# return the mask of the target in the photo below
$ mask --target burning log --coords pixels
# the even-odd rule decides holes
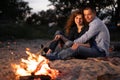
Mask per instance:
[[[30,76],[20,76],[20,80],[51,80],[51,77],[48,75],[35,75],[36,72],[40,70],[42,66],[45,62],[45,60],[42,60],[37,66],[35,70],[32,72]]]
[[[42,60],[37,66],[35,70],[30,74],[34,75],[37,71],[39,71],[44,63],[44,60]]]
[[[51,69],[49,63],[49,61],[44,57],[40,55],[36,55],[31,53],[27,51],[26,53],[29,55],[28,58],[29,59],[23,59],[22,57],[21,62],[21,63],[17,65],[18,64],[14,64],[12,65],[15,71],[16,77],[16,78],[20,78],[20,80],[51,80],[52,78],[52,80],[56,79],[59,74],[59,71],[55,69]]]
[[[51,77],[47,75],[31,75],[29,76],[20,76],[20,79],[18,80],[51,80]]]

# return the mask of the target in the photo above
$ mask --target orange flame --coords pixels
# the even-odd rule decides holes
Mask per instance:
[[[17,77],[22,76],[27,76],[32,74],[30,73],[34,73],[34,75],[49,75],[51,78],[52,79],[58,78],[57,77],[59,73],[59,71],[55,69],[51,69],[49,66],[49,60],[44,57],[40,55],[36,55],[31,53],[27,51],[25,52],[29,55],[27,60],[22,58],[20,64],[19,65],[15,64],[12,64],[13,69],[15,70],[15,75],[16,73]]]

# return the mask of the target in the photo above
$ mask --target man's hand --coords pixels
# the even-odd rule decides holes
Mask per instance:
[[[71,49],[74,50],[75,50],[80,46],[86,47],[89,48],[91,46],[88,44],[76,43],[73,44]]]
[[[71,48],[72,50],[76,50],[79,46],[79,44],[75,43],[74,43]]]

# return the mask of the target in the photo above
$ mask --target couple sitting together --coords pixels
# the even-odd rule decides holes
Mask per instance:
[[[50,43],[49,48],[46,52],[46,55],[43,55],[47,58],[51,60],[62,59],[68,59],[74,57],[78,58],[82,58],[95,57],[104,57],[109,56],[109,52],[110,38],[109,32],[105,24],[96,16],[96,12],[94,8],[90,6],[86,6],[82,11],[80,10],[78,10],[72,13],[69,18],[66,24],[65,29],[65,34],[61,33],[63,32],[57,31],[55,34],[54,40]],[[55,51],[56,47],[58,44],[63,49],[59,51]]]

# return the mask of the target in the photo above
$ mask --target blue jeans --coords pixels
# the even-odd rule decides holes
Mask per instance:
[[[61,59],[67,59],[71,57],[83,58],[94,57],[105,57],[106,56],[105,52],[101,52],[97,49],[93,47],[91,48],[80,46],[75,50],[70,49],[72,48],[66,48],[68,49],[62,50],[62,51],[58,53],[58,57]]]
[[[60,40],[55,40],[50,43],[49,48],[50,50],[51,48],[52,52],[54,52],[58,44],[60,44],[62,46],[60,47],[64,49],[65,48],[71,47],[73,43],[73,41],[67,39],[63,33],[64,32],[62,32],[58,30],[59,31],[56,31],[55,35],[63,35],[63,38],[59,39]]]

